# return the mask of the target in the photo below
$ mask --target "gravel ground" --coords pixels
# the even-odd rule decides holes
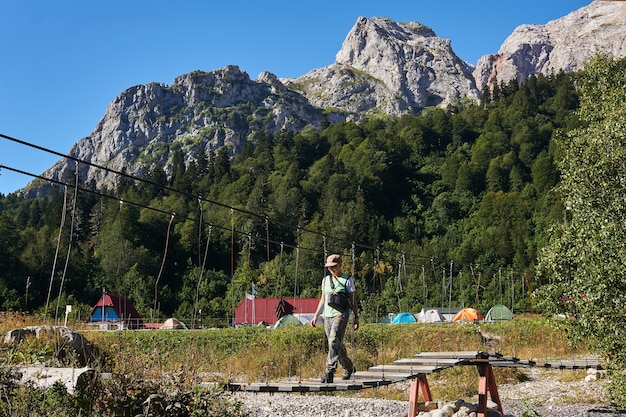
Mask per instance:
[[[585,375],[577,374],[575,378],[569,377],[564,383],[564,371],[538,369],[533,368],[526,371],[529,381],[513,384],[502,384],[497,387],[506,417],[521,417],[526,411],[530,416],[555,417],[607,417],[612,414],[589,412],[607,404],[603,378],[588,382],[584,380]],[[252,417],[282,417],[291,416],[314,417],[372,417],[391,416],[395,417],[406,416],[408,405],[408,384],[405,386],[407,401],[395,401],[360,397],[361,393],[355,393],[351,396],[326,394],[292,394],[238,393],[232,395],[243,403],[244,410]],[[476,402],[478,399],[465,399],[469,402]]]

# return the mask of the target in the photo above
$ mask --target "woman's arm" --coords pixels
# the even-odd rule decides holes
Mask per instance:
[[[325,300],[325,294],[323,290],[322,291],[321,296],[317,307],[315,313],[311,322],[311,324],[314,328],[316,325],[316,323],[324,308]]]

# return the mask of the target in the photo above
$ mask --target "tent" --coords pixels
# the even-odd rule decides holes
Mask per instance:
[[[137,329],[144,328],[144,323],[142,319],[132,303],[129,299],[116,295],[104,292],[101,297],[92,309],[88,321],[91,324],[103,325],[107,326],[112,325],[122,328]]]
[[[478,310],[472,308],[464,308],[458,312],[455,316],[452,321],[455,322],[473,322],[485,319],[483,316]]]
[[[291,314],[286,314],[277,321],[276,322],[273,326],[274,329],[282,327],[286,327],[291,325],[295,325],[299,326],[303,324],[302,323],[295,315]]]
[[[303,324],[310,324],[314,316],[314,313],[304,313],[300,314],[294,313],[293,315]],[[316,324],[324,323],[323,322],[323,316],[319,316]]]
[[[184,323],[179,320],[175,318],[169,318],[161,325],[160,329],[165,330],[173,330],[188,329],[188,328]]]
[[[513,316],[511,311],[504,305],[498,304],[492,307],[488,312],[485,317],[485,321],[501,321],[512,320]]]
[[[391,324],[417,323],[416,322],[418,321],[412,313],[405,312],[397,314],[391,322]]]
[[[436,309],[432,309],[424,310],[417,314],[417,321],[421,323],[438,323],[445,322],[444,316]]]

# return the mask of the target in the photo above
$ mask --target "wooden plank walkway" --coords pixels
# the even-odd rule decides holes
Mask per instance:
[[[446,352],[421,352],[410,358],[399,359],[390,364],[382,364],[373,366],[365,371],[358,371],[347,381],[341,380],[339,374],[332,384],[319,382],[319,380],[289,380],[277,382],[231,382],[226,384],[227,389],[233,391],[262,392],[321,392],[350,391],[385,386],[405,381],[410,381],[422,376],[430,375],[451,367],[477,365],[487,363],[494,367],[518,368],[523,367],[539,367],[564,370],[589,369],[602,369],[600,358],[596,356],[590,356],[568,360],[557,360],[542,362],[524,360],[494,352],[470,351],[450,351]]]

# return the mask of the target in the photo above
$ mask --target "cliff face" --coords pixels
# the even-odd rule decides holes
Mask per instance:
[[[154,83],[132,87],[120,94],[108,107],[103,117],[90,135],[76,143],[68,153],[73,157],[118,171],[125,170],[128,174],[140,175],[146,167],[159,163],[168,171],[172,151],[177,148],[184,152],[187,160],[196,160],[201,156],[223,146],[228,146],[231,155],[237,153],[240,147],[254,132],[263,131],[274,133],[283,129],[298,131],[309,125],[320,128],[322,118],[321,111],[315,108],[301,95],[287,89],[272,73],[262,73],[257,81],[253,81],[235,65],[207,73],[198,71],[177,77],[171,86]],[[116,175],[104,170],[85,165],[79,167],[80,182],[94,181],[97,187],[112,188],[118,179]],[[44,173],[45,177],[65,182],[75,174],[75,162],[63,159]],[[28,195],[44,195],[47,187],[29,186]]]
[[[547,74],[560,71],[571,72],[582,69],[584,62],[599,50],[617,58],[626,56],[626,1],[606,1],[596,0],[590,4],[563,17],[543,25],[521,25],[505,40],[497,54],[488,55],[481,57],[473,73],[477,86],[480,90],[486,85],[492,86],[496,82],[507,82],[512,79],[522,82],[532,74]]]
[[[360,17],[348,35],[336,57],[336,62],[328,67],[316,69],[296,79],[284,80],[286,86],[303,93],[316,107],[341,109],[355,118],[368,113],[380,113],[396,115],[419,112],[424,106],[438,105],[445,106],[463,98],[477,99],[479,95],[471,74],[471,67],[463,61],[452,51],[449,40],[437,37],[433,30],[416,22],[398,23],[385,18],[368,18]]]

